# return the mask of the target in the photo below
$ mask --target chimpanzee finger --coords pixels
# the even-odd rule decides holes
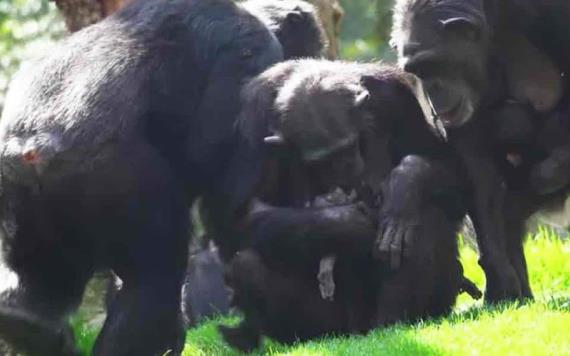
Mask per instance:
[[[379,250],[379,258],[384,261],[388,262],[390,258],[390,253],[392,241],[394,237],[395,229],[392,224],[388,224],[386,228],[384,229],[383,233],[379,234],[378,238],[380,239]]]
[[[381,252],[381,246],[384,240],[384,232],[387,227],[388,226],[381,223],[380,224],[379,226],[378,226],[376,238],[374,242],[373,253],[373,257],[377,259],[382,259]]]
[[[413,246],[414,242],[415,244],[415,235],[417,232],[417,227],[413,226],[411,226],[406,229],[404,238],[403,247],[403,255],[406,259],[411,257],[412,256]]]

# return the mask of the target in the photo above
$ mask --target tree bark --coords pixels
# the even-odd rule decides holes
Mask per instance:
[[[65,19],[66,26],[70,32],[74,32],[99,21],[109,15],[116,11],[126,4],[129,0],[51,0],[54,1]]]
[[[341,27],[341,23],[344,16],[344,11],[338,0],[305,0],[311,3],[317,8],[319,17],[323,26],[329,43],[328,52],[328,56],[331,58],[337,58],[339,55],[339,45],[338,41]]]

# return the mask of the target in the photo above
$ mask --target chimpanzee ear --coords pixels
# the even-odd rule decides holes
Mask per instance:
[[[276,134],[274,135],[265,137],[264,139],[264,143],[268,146],[275,147],[284,145],[285,142],[281,134]]]
[[[370,97],[370,92],[366,89],[364,89],[356,95],[354,103],[354,106],[358,108],[364,106],[369,101]]]
[[[441,24],[444,30],[453,32],[469,40],[474,41],[479,40],[481,34],[481,30],[480,25],[471,19],[464,17],[455,17],[442,20],[440,20],[440,24]]]

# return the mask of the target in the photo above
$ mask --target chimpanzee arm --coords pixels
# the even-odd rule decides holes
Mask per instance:
[[[273,207],[256,200],[252,202],[245,227],[250,238],[250,243],[262,254],[289,256],[294,260],[304,256],[315,259],[331,254],[346,255],[365,254],[369,253],[372,246],[375,229],[375,225],[369,217],[366,211],[366,207],[361,203],[321,208],[295,208]]]
[[[415,240],[422,237],[421,215],[428,204],[435,206],[445,212],[451,223],[458,224],[463,218],[465,211],[461,197],[462,183],[451,162],[411,155],[405,157],[397,167],[392,170],[382,185],[382,196],[383,200],[380,208],[378,234],[374,249],[376,257],[389,263],[392,268],[398,268],[403,258],[408,257]]]

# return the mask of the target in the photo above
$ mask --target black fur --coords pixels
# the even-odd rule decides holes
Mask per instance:
[[[327,49],[326,36],[317,14],[317,10],[311,4],[301,0],[249,0],[242,3],[245,8],[263,21],[276,36],[283,47],[284,59],[304,58],[318,58],[323,57]]]
[[[162,355],[168,350],[179,354],[184,342],[180,304],[180,292],[187,260],[188,208],[197,196],[215,200],[223,223],[242,202],[240,194],[249,191],[254,184],[257,171],[234,171],[230,158],[234,153],[233,124],[240,107],[239,88],[248,79],[282,58],[281,49],[273,34],[257,19],[229,0],[198,1],[194,0],[144,0],[136,2],[97,24],[73,34],[47,56],[23,69],[14,79],[8,95],[0,129],[2,188],[1,213],[4,254],[8,264],[19,276],[19,287],[2,293],[0,301],[0,336],[29,354],[74,354],[71,343],[61,341],[68,333],[67,316],[77,308],[87,281],[95,270],[110,267],[125,283],[112,304],[94,350],[94,355]],[[38,328],[43,336],[33,346],[28,342]]]

